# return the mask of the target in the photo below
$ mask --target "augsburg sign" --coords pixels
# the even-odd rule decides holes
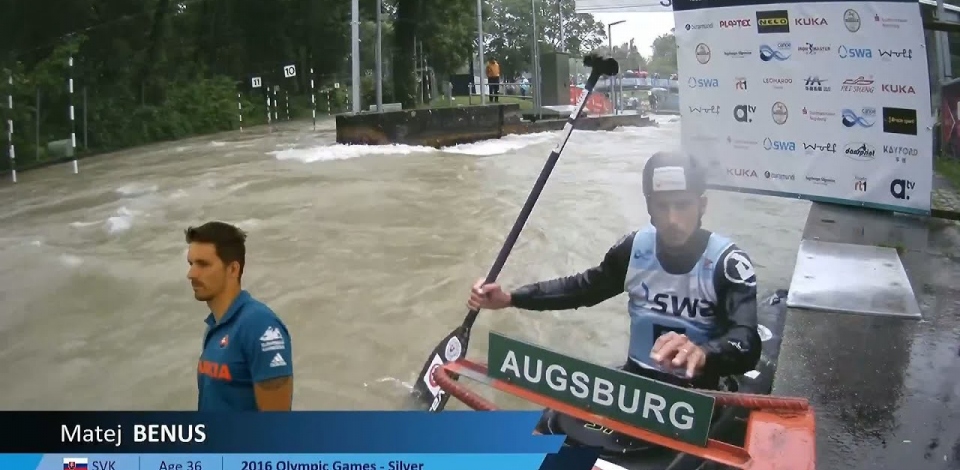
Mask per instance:
[[[490,377],[611,419],[667,437],[700,446],[706,446],[714,407],[715,398],[654,380],[590,363],[491,332],[489,337],[488,372]]]

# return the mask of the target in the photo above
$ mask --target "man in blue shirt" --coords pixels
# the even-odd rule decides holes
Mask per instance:
[[[292,346],[287,328],[271,309],[240,288],[245,259],[245,233],[234,226],[221,222],[209,222],[198,227],[190,227],[184,232],[188,246],[187,260],[190,267],[187,276],[191,282],[196,299],[209,305],[210,313],[206,319],[207,327],[198,366],[198,411],[290,411],[292,406],[293,378]]]

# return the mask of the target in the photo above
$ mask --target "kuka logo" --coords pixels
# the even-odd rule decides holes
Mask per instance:
[[[907,85],[885,84],[881,84],[881,91],[888,93],[897,94],[917,94],[913,86]]]
[[[827,19],[820,17],[809,17],[805,18],[796,18],[793,23],[797,26],[828,26]]]

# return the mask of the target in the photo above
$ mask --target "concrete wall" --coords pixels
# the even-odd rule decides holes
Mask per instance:
[[[398,144],[440,147],[502,137],[502,126],[505,115],[519,114],[519,104],[493,104],[489,105],[397,111],[380,113],[343,114],[336,117],[336,127],[337,143],[348,144],[371,144],[375,145]]]
[[[496,139],[508,134],[520,134],[561,129],[566,121],[566,115],[561,119],[544,120],[534,123],[522,121],[522,114],[518,104],[485,105],[417,110],[409,110],[378,113],[345,114],[336,116],[336,141],[340,144],[355,144],[378,145],[397,144],[442,147],[491,139]],[[638,115],[620,115],[583,118],[577,121],[577,128],[592,130],[611,130],[618,127],[632,127],[655,126],[656,122]]]

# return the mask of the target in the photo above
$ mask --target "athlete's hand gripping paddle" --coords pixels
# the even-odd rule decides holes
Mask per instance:
[[[618,73],[619,67],[616,60],[595,55],[587,55],[583,62],[585,66],[591,68],[591,72],[574,110],[564,126],[559,143],[552,151],[517,218],[485,280],[485,284],[495,282],[518,238],[561,153],[598,80],[603,76],[611,76]],[[441,390],[433,378],[433,372],[437,367],[457,360],[466,355],[472,327],[480,310],[470,310],[466,316],[462,324],[450,333],[434,348],[420,372],[413,391],[414,397],[418,403],[432,411],[442,411],[449,399],[449,395]]]

